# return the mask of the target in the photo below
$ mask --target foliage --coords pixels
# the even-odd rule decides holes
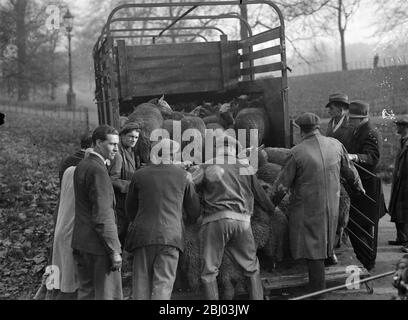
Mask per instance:
[[[58,181],[58,166],[62,159],[73,152],[78,146],[78,139],[84,128],[81,124],[73,129],[68,126],[64,125],[64,121],[35,116],[18,114],[7,114],[6,123],[0,129],[0,142],[2,149],[0,160],[1,171],[0,176],[1,185],[0,202],[0,266],[0,299],[31,299],[35,293],[41,281],[42,274],[47,263],[52,236],[53,224],[52,216],[57,202],[59,190]]]

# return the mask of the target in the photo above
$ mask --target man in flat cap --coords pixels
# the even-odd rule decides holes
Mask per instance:
[[[173,163],[176,153],[180,147],[178,143],[169,139],[163,139],[152,145],[150,157],[151,163],[135,172],[131,181],[125,203],[127,216],[131,222],[128,235],[125,242],[126,251],[133,253],[133,300],[170,300],[176,275],[180,252],[184,250],[184,223],[195,223],[200,214],[200,202],[192,180],[187,172]]]
[[[349,98],[346,94],[340,93],[336,93],[329,96],[329,102],[326,107],[331,118],[327,129],[326,136],[334,138],[338,140],[347,148],[350,138],[350,131],[348,127],[349,117],[348,119],[349,102]]]
[[[119,239],[123,247],[129,223],[125,213],[125,200],[133,174],[136,170],[136,164],[135,160],[134,149],[138,140],[140,127],[139,124],[130,122],[124,125],[119,133],[120,141],[118,148],[118,152],[116,155],[109,168],[109,172],[115,193],[116,201],[116,208],[115,208],[117,220]]]
[[[278,205],[286,194],[291,190],[290,205],[288,209],[290,246],[292,256],[295,260],[306,259],[308,266],[310,291],[315,292],[325,288],[325,266],[324,261],[333,254],[339,212],[340,176],[344,177],[356,193],[364,193],[361,181],[355,168],[349,160],[345,147],[336,139],[322,136],[319,131],[320,125],[319,117],[311,113],[305,113],[294,122],[300,127],[302,142],[291,149],[288,159],[273,187],[272,200],[274,204]]]
[[[381,142],[381,138],[380,134],[371,123],[369,117],[369,104],[364,101],[354,101],[350,103],[349,114],[349,125],[352,132],[352,137],[350,145],[348,148],[350,159],[357,164],[357,169],[360,175],[365,191],[368,197],[356,197],[351,194],[351,199],[352,207],[350,211],[350,216],[353,220],[348,226],[350,239],[357,257],[367,270],[374,269],[377,252],[378,226],[379,220],[385,213],[386,209],[382,190],[381,181],[376,175],[376,171],[380,158]],[[361,217],[362,212],[366,217]],[[358,211],[354,210],[354,206]]]
[[[395,241],[389,241],[390,245],[403,245],[403,252],[408,253],[408,202],[407,198],[408,194],[408,114],[397,119],[395,122],[397,126],[397,131],[401,138],[399,146],[400,150],[397,155],[394,169],[391,196],[389,207],[389,212],[391,216],[391,221],[395,223],[397,232],[397,236]]]

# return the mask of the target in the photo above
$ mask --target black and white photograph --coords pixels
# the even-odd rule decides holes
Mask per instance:
[[[308,301],[351,300],[408,300],[408,37],[408,0],[0,0],[0,301],[53,300],[158,300],[150,311],[155,318],[235,317],[245,319],[255,315],[255,300],[266,310],[284,300]]]

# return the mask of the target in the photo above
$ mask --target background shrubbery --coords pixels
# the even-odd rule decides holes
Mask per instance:
[[[25,299],[32,298],[41,280],[42,273],[47,263],[49,249],[51,245],[52,221],[52,215],[55,208],[59,192],[58,169],[59,164],[62,159],[77,149],[79,145],[79,137],[87,126],[79,124],[75,127],[67,126],[65,121],[37,116],[7,113],[6,124],[0,127],[0,143],[1,147],[0,160],[0,226],[0,289],[0,299]]]

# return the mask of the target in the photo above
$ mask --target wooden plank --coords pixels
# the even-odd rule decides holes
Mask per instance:
[[[134,71],[129,74],[129,81],[131,85],[135,85],[147,83],[160,82],[167,83],[165,82],[189,81],[194,81],[204,79],[221,79],[221,73],[220,66],[201,66],[199,67],[192,68],[164,69],[154,69],[144,70],[136,72]]]
[[[199,66],[220,66],[220,58],[218,54],[204,54],[202,55],[179,57],[165,57],[158,59],[150,59],[146,58],[140,59],[134,59],[130,60],[128,65],[129,71],[137,71],[149,69],[157,69],[161,68],[164,69],[193,68]]]
[[[139,46],[130,46],[127,48],[129,57],[134,58],[143,58],[147,57],[151,58],[158,57],[164,57],[175,56],[179,57],[200,54],[210,54],[219,53],[219,42],[207,42],[205,43],[188,43],[166,44],[162,44]]]
[[[240,62],[250,61],[249,60],[250,57],[254,60],[270,56],[278,55],[281,54],[281,46],[279,45],[277,46],[276,46],[260,50],[253,52],[251,55],[247,54],[240,55]]]
[[[229,58],[228,56],[229,54],[228,39],[226,35],[221,35],[220,38],[220,56],[221,62],[222,78],[224,90],[227,90],[228,88],[230,76],[230,71]]]
[[[281,35],[281,27],[277,27],[277,28],[272,29],[245,39],[239,41],[239,47],[240,49],[244,49],[245,47],[254,46],[258,44],[270,41],[277,39],[279,39]]]
[[[207,79],[205,80],[197,80],[193,82],[189,81],[185,81],[164,83],[150,83],[140,84],[136,86],[131,87],[130,94],[134,96],[152,96],[166,94],[178,94],[198,92],[206,92],[219,91],[223,89],[223,85],[220,79]]]
[[[254,74],[263,73],[269,72],[278,71],[282,70],[283,68],[282,62],[276,62],[278,63],[274,63],[258,66],[251,68],[246,68],[241,70],[241,75],[250,75],[252,70]]]
[[[263,285],[265,290],[275,290],[293,288],[299,287],[307,285],[309,281],[307,273],[300,273],[302,274],[284,275],[277,275],[263,276],[262,279]],[[345,267],[329,267],[331,268],[326,268],[325,275],[326,282],[344,281],[350,276],[346,272]],[[370,276],[369,272],[361,266],[360,280],[366,278]]]
[[[125,41],[123,40],[118,40],[117,43],[117,67],[118,69],[119,87],[118,89],[120,97],[124,97],[128,95],[128,90],[127,86],[128,82],[128,67],[126,49]]]

